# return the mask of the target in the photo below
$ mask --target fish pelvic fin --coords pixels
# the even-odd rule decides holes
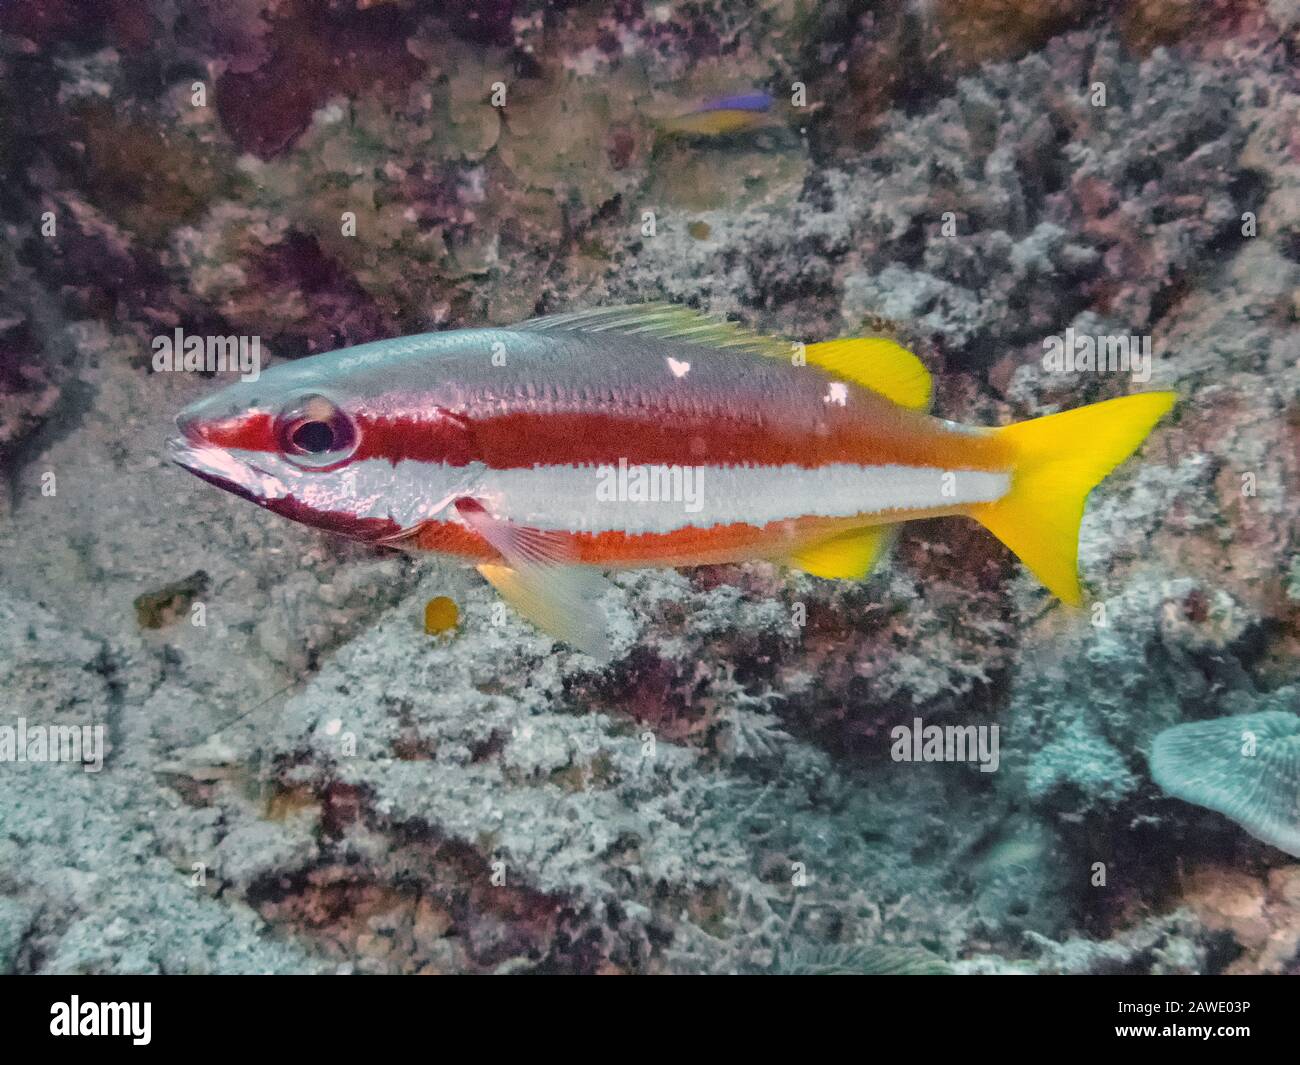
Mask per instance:
[[[804,351],[808,363],[867,388],[904,407],[927,412],[931,405],[933,388],[931,375],[917,356],[894,341],[884,337],[863,337],[854,339],[842,339],[808,345]]]
[[[594,602],[601,578],[577,568],[525,563],[513,567],[485,563],[477,567],[479,572],[515,610],[544,632],[567,643],[604,666],[612,657],[607,631],[607,620],[603,609]]]
[[[803,547],[788,558],[788,564],[814,576],[830,579],[862,580],[869,574],[892,545],[897,525],[873,525],[839,534]]]
[[[998,501],[973,505],[966,511],[1005,544],[1055,596],[1070,605],[1080,605],[1083,598],[1078,578],[1078,534],[1087,498],[1091,490],[1136,450],[1177,399],[1175,392],[1159,391],[1122,397],[1004,427],[994,431],[1008,443],[1014,457],[1010,491]]]
[[[515,610],[543,631],[606,665],[611,660],[607,616],[598,601],[611,586],[599,572],[577,563],[564,538],[557,533],[515,525],[493,518],[478,500],[463,497],[454,503],[457,514],[501,555],[501,562],[478,565],[478,571]]]

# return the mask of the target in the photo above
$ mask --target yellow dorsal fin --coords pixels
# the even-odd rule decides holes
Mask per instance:
[[[869,574],[892,542],[896,525],[876,525],[852,530],[804,547],[788,559],[790,565],[818,577],[830,579],[845,579],[860,580]]]
[[[647,303],[596,308],[533,319],[513,326],[520,331],[608,333],[668,340],[789,360],[800,347],[790,341],[758,334],[735,323],[706,315],[690,308],[663,303]],[[803,350],[808,363],[871,390],[904,407],[917,410],[929,410],[933,384],[929,373],[916,356],[889,338],[878,336],[830,341],[806,346]]]
[[[809,345],[806,349],[806,358],[809,363],[878,393],[900,405],[915,410],[928,410],[932,399],[932,381],[930,373],[915,355],[894,341],[883,337],[865,337],[854,339],[843,339]]]
[[[790,358],[795,346],[790,342],[756,333],[728,320],[704,314],[688,307],[658,302],[638,304],[610,306],[537,318],[515,325],[516,330],[531,332],[564,332],[615,333],[740,351],[771,357]]]

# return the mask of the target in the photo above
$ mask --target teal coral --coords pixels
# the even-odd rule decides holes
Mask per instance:
[[[1253,836],[1292,855],[1300,856],[1300,716],[1283,711],[1262,712],[1183,724],[1162,731],[1153,742],[1150,761],[1153,778],[1169,794],[1220,813],[1232,819]]]
[[[1059,739],[1046,745],[1031,758],[1027,784],[1030,796],[1037,801],[1059,806],[1082,806],[1086,809],[1116,805],[1137,790],[1138,782],[1119,750],[1080,719],[1072,722]]]
[[[785,975],[941,975],[953,972],[943,960],[923,949],[876,944],[864,945],[835,944],[831,945],[798,945],[779,954],[772,968],[773,972]]]

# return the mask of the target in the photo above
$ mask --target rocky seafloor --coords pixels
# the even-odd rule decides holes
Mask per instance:
[[[104,724],[109,748],[101,772],[31,761],[0,764],[0,972],[1300,972],[1300,863],[1224,815],[1167,794],[1148,767],[1153,737],[1183,723],[1300,708],[1300,9],[1290,0],[652,3],[113,0],[22,0],[0,8],[0,558],[0,724]],[[863,582],[830,582],[763,564],[616,575],[614,662],[603,670],[506,612],[472,569],[341,541],[247,506],[164,461],[172,414],[223,380],[152,370],[151,339],[164,334],[258,335],[273,362],[388,336],[648,299],[672,300],[811,342],[890,322],[936,373],[940,414],[997,425],[1150,387],[1177,390],[1175,414],[1090,498],[1079,551],[1091,609],[1063,609],[986,532],[958,519],[909,525],[887,565]],[[1000,769],[891,760],[889,729],[915,720],[999,726]],[[1042,340],[1065,332],[1152,338],[1152,376],[1048,372]],[[665,138],[655,123],[712,96],[758,87],[777,97],[771,124],[736,136]],[[459,629],[429,636],[422,608],[435,595],[460,604]]]

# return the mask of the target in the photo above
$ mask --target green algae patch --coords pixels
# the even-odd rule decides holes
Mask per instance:
[[[183,579],[166,585],[156,591],[142,594],[135,599],[133,603],[139,627],[147,629],[159,629],[173,622],[188,611],[197,599],[206,593],[210,586],[210,578],[204,570],[198,570]]]

